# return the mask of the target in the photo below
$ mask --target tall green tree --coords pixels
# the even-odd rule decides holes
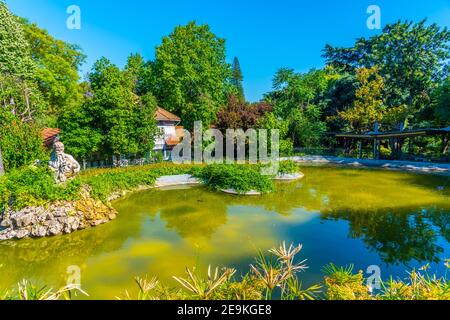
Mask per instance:
[[[243,85],[243,74],[241,70],[240,63],[237,57],[235,57],[232,64],[232,68],[231,83],[236,91],[236,96],[242,100],[245,100],[245,97]]]
[[[381,122],[385,112],[385,108],[382,97],[382,92],[384,88],[384,82],[382,77],[378,73],[379,69],[374,67],[369,69],[365,68],[358,69],[356,77],[359,83],[359,86],[355,94],[355,100],[352,105],[352,106],[338,113],[339,117],[345,121],[347,130],[351,131],[355,131],[359,133],[364,133],[371,131],[375,122]]]
[[[4,2],[0,0],[0,128],[0,171],[16,168],[29,163],[43,155],[42,143],[38,127],[35,122],[43,107],[39,91],[34,81],[36,67],[32,59],[30,48],[21,23],[18,18],[11,13]]]
[[[82,52],[79,46],[67,43],[56,39],[50,35],[47,31],[40,28],[35,24],[32,24],[23,19],[22,23],[26,39],[30,45],[30,50],[33,61],[37,67],[34,77],[42,94],[47,104],[47,115],[55,115],[68,106],[79,103],[82,93],[79,86],[79,69],[86,57]]]
[[[29,44],[27,40],[21,23],[18,18],[9,11],[5,3],[1,0],[0,5],[0,73],[7,74],[19,77],[23,79],[29,79],[34,76],[35,66],[32,60]]]
[[[168,36],[163,38],[162,44],[156,48],[156,58],[154,63],[155,93],[161,106],[183,118],[183,124],[188,128],[192,128],[194,121],[201,120],[206,127],[215,120],[217,112],[225,103],[230,83],[230,65],[226,63],[225,40],[212,33],[208,25],[198,25],[193,21],[184,26],[179,26]]]
[[[322,120],[322,98],[328,87],[331,77],[326,70],[312,70],[306,74],[297,73],[291,69],[281,68],[275,75],[273,81],[273,86],[274,90],[266,95],[264,99],[273,106],[275,116],[284,120],[288,125],[288,134],[291,140],[296,146],[309,147],[316,147],[326,129],[326,125]]]
[[[349,48],[334,47],[328,44],[323,52],[328,64],[343,71],[354,73],[357,68],[370,68],[375,65],[380,66],[380,74],[385,80],[384,99],[389,107],[394,107],[406,104],[408,111],[406,116],[411,117],[429,103],[431,94],[436,86],[445,75],[448,70],[448,60],[450,56],[450,31],[446,28],[441,28],[435,24],[427,25],[426,21],[417,22],[399,22],[387,25],[380,34],[367,39],[363,38],[357,40],[354,46]]]
[[[438,125],[446,126],[450,126],[450,76],[446,78],[436,90],[434,94],[434,99],[433,103],[434,113],[435,118]]]
[[[131,54],[128,58],[125,67],[125,75],[128,79],[132,88],[133,92],[139,95],[143,93],[143,79],[146,67],[146,64],[143,57],[139,53]]]
[[[141,155],[152,150],[154,143],[154,137],[157,132],[155,116],[156,107],[156,100],[150,93],[140,97],[134,93],[135,83],[130,76],[129,70],[122,71],[104,57],[96,62],[89,76],[90,88],[85,103],[80,107],[65,113],[59,118],[62,131],[62,140],[67,144],[68,150],[85,160],[94,152],[99,152],[106,156],[117,156],[133,154]]]
[[[2,164],[0,164],[7,171],[27,165],[32,164],[34,160],[46,158],[39,127],[32,121],[24,122],[19,119],[7,110],[0,108],[0,142],[2,158]]]

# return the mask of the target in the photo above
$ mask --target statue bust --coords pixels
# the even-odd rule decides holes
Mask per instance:
[[[54,172],[56,183],[63,183],[69,179],[75,176],[80,170],[80,166],[78,162],[70,155],[64,153],[64,144],[57,140],[53,145],[53,150],[49,164],[50,169]]]

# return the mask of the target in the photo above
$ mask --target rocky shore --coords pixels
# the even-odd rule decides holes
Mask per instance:
[[[98,200],[91,198],[88,190],[82,189],[81,200],[71,201],[60,201],[52,203],[46,206],[37,206],[29,207],[16,211],[9,208],[0,214],[0,241],[28,238],[37,238],[61,235],[71,233],[75,231],[97,226],[105,223],[116,218],[117,213],[115,209]],[[117,199],[131,192],[153,188],[157,188],[178,185],[191,185],[200,183],[197,179],[190,175],[159,176],[154,186],[142,186],[133,190],[126,190],[112,194],[108,199],[109,202]]]
[[[5,240],[29,238],[35,238],[68,234],[80,230],[100,225],[116,218],[116,211],[112,208],[97,200],[91,198],[86,193],[80,200],[72,201],[62,201],[53,203],[47,206],[41,206],[29,207],[16,211],[9,209],[5,210],[0,216],[0,241]]]

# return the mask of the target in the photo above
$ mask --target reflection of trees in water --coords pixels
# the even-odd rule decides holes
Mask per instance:
[[[377,252],[382,260],[389,264],[407,263],[412,260],[432,262],[437,262],[444,249],[437,244],[440,235],[449,241],[450,208],[445,203],[445,194],[437,192],[436,187],[446,181],[441,177],[420,176],[394,172],[362,171],[368,175],[361,175],[359,170],[345,169],[335,170],[315,168],[301,181],[277,184],[277,192],[259,197],[239,197],[208,191],[202,187],[183,190],[157,191],[151,196],[143,194],[137,202],[144,212],[155,214],[160,211],[161,219],[167,222],[167,228],[175,230],[183,237],[199,237],[210,238],[220,226],[227,222],[227,207],[232,205],[259,207],[285,215],[289,215],[297,208],[303,208],[308,211],[321,211],[323,219],[344,220],[349,222],[351,239],[361,238],[369,249]]]
[[[341,220],[345,220],[349,222],[350,232],[350,237],[355,239],[360,237],[368,247],[376,252],[385,263],[390,264],[406,264],[413,260],[421,262],[440,262],[439,255],[445,250],[437,244],[439,234],[429,218],[433,216],[435,212],[429,211],[418,211],[412,208],[396,209],[395,213],[382,210],[356,211],[349,208],[343,209],[335,210],[323,214],[323,219]]]
[[[122,201],[117,202],[115,208],[121,213],[143,215],[154,218],[159,213],[161,219],[166,222],[167,229],[175,231],[184,238],[193,238],[197,237],[210,238],[220,226],[226,224],[227,220],[227,200],[218,193],[208,192],[206,188],[200,187],[195,187],[191,188],[177,188],[165,190],[153,190],[134,194]]]
[[[312,170],[308,175],[308,188],[314,188],[317,192],[316,196],[325,195],[329,200],[329,205],[322,205],[321,211],[323,219],[344,220],[349,222],[350,238],[361,238],[369,249],[374,250],[384,262],[390,264],[407,263],[412,260],[416,260],[420,262],[439,262],[443,248],[437,244],[439,235],[450,241],[450,207],[446,198],[449,193],[449,188],[439,191],[437,187],[448,185],[449,179],[445,177],[408,174],[404,173],[372,170],[364,171],[349,169],[332,170],[326,167],[320,170]]]
[[[450,242],[450,207],[449,209],[445,209],[441,207],[436,207],[436,206],[427,211],[425,216],[433,223],[433,225],[439,228],[440,234],[442,236],[446,239],[447,242]]]

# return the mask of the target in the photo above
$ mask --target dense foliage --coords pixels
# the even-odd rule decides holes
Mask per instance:
[[[270,176],[262,175],[261,173],[260,166],[254,165],[209,165],[204,167],[198,172],[196,174],[205,184],[217,189],[232,189],[240,193],[245,193],[251,191],[257,191],[262,193],[266,193],[274,190],[274,186]]]
[[[215,121],[217,112],[226,100],[226,95],[229,90],[230,65],[226,61],[225,40],[212,33],[208,25],[198,25],[193,21],[184,26],[178,26],[168,37],[164,37],[160,46],[156,48],[156,55],[154,63],[155,81],[155,93],[161,105],[181,117],[186,128],[193,128],[193,121],[202,121],[205,127]]]
[[[158,132],[154,115],[157,107],[156,101],[150,93],[143,96],[136,95],[134,91],[136,83],[134,78],[130,76],[129,69],[123,72],[104,57],[96,62],[89,76],[89,95],[81,106],[67,109],[60,114],[59,124],[62,129],[62,140],[67,143],[67,150],[79,158],[85,159],[95,152],[99,152],[103,155],[116,156],[132,154],[144,154],[151,151],[154,145],[154,137]]]
[[[39,128],[33,122],[27,122],[23,123],[9,112],[0,109],[0,132],[2,133],[0,136],[0,142],[3,164],[6,171],[24,166],[31,163],[37,159],[46,159],[48,154],[44,149],[42,145],[42,139]]]
[[[217,117],[217,127],[224,132],[228,129],[241,129],[246,130],[251,128],[255,128],[259,120],[268,112],[272,111],[272,106],[265,102],[262,102],[250,104],[239,98],[231,94],[228,98],[228,102],[226,106],[219,111]]]
[[[80,190],[81,184],[78,179],[72,180],[65,186],[56,185],[52,172],[46,166],[40,167],[31,166],[26,168],[18,170],[13,170],[6,175],[0,178],[0,212],[8,206],[10,206],[14,209],[21,209],[28,206],[34,206],[47,205],[54,201],[63,200],[73,200],[78,198]]]

